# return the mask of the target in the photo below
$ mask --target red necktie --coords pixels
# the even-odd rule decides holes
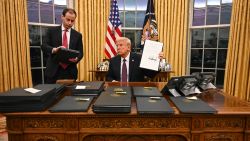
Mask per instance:
[[[127,82],[127,72],[126,59],[123,59],[122,72],[122,82]]]
[[[62,45],[66,48],[68,48],[68,44],[67,35],[68,30],[66,29],[65,28],[63,37],[63,41]]]
[[[67,35],[68,30],[66,29],[64,30],[63,39],[62,45],[64,48],[68,48],[68,44]],[[61,62],[59,63],[62,68],[65,69],[67,68],[68,64],[62,63]]]

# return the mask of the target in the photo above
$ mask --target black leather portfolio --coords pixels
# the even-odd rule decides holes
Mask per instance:
[[[140,114],[170,114],[174,113],[174,111],[171,107],[167,101],[164,97],[136,97],[137,111]]]
[[[66,96],[55,105],[48,110],[51,112],[86,112],[88,109],[90,104],[93,99],[93,96]]]
[[[58,62],[69,63],[67,64],[73,63],[68,60],[71,58],[75,58],[79,56],[79,51],[65,48],[61,47],[57,53],[54,57],[53,59]]]
[[[162,95],[159,90],[155,87],[133,87],[133,93],[135,97],[144,97],[151,96],[155,96],[159,97],[159,96],[161,97]]]
[[[3,112],[20,112],[39,111],[44,110],[50,106],[58,97],[60,93],[60,91],[64,86],[52,84],[41,84],[34,87],[34,88],[42,91],[35,93],[31,93],[26,91],[22,88],[16,88],[6,92],[0,94],[0,111]]]
[[[45,101],[49,95],[55,93],[55,90],[57,89],[49,87],[51,88],[46,89],[46,88],[42,90],[39,92],[35,93],[31,93],[26,91],[22,88],[15,88],[11,90],[0,94],[0,104],[7,103],[17,102],[30,101]]]
[[[103,91],[104,87],[104,81],[94,81],[90,82],[82,82],[73,86],[72,89],[72,94],[75,95],[98,95]]]
[[[106,90],[105,88],[105,92],[108,93],[112,94],[116,93],[117,94],[121,94],[122,95],[123,94],[131,97],[132,95],[132,87],[126,86],[109,86]]]
[[[56,96],[60,96],[62,93],[64,89],[65,91],[65,85],[61,84],[39,84],[35,86],[34,87],[34,88],[39,89],[46,89],[50,87],[53,88],[55,88],[55,92]]]
[[[192,100],[188,99],[185,97],[170,97],[171,100],[175,105],[181,113],[200,113],[209,114],[213,114],[217,113],[217,110],[210,106],[205,102],[198,98],[196,99],[198,100]]]
[[[106,91],[102,92],[93,105],[93,107],[92,108],[95,113],[129,113],[131,110],[131,87],[109,87]]]

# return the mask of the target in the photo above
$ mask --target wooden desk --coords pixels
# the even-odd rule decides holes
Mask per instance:
[[[91,107],[88,112],[60,113],[51,113],[47,111],[41,112],[31,112],[9,113],[4,114],[7,118],[7,124],[9,135],[9,141],[250,141],[250,104],[230,96],[223,96],[220,91],[211,90],[199,96],[210,105],[218,110],[218,114],[181,114],[173,104],[169,100],[167,96],[166,97],[171,105],[175,110],[174,115],[141,115],[137,114],[135,100],[132,100],[132,108],[130,114],[97,114],[93,113]],[[127,85],[140,86],[156,86],[161,89],[166,83],[130,83]],[[107,86],[116,85],[126,85],[126,83],[107,83]],[[64,92],[66,96],[71,93],[69,89]]]
[[[170,78],[170,73],[173,73],[174,71],[164,71],[159,72],[152,80],[149,81],[158,82],[167,82]],[[96,80],[101,81],[106,81],[106,79],[107,71],[91,70],[90,72],[96,73],[95,74]]]

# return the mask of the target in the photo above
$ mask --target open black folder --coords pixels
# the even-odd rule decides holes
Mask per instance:
[[[78,84],[72,86],[72,95],[76,95],[74,96],[81,95],[91,95],[96,96],[100,94],[104,89],[104,81],[92,81],[90,82],[82,82]]]
[[[70,64],[68,63],[73,63],[69,61],[70,58],[74,58],[78,57],[80,52],[76,50],[69,49],[61,47],[57,53],[54,57],[54,60],[58,62],[66,63]]]

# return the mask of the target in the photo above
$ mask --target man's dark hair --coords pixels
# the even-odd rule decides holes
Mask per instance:
[[[74,9],[70,8],[65,8],[62,13],[63,16],[65,16],[68,11],[70,14],[75,14],[77,17],[76,11]]]

